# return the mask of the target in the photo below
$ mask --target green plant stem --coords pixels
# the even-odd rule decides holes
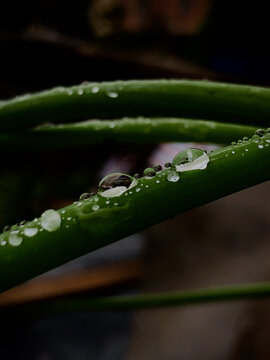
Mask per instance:
[[[34,316],[45,316],[62,313],[76,311],[93,311],[122,310],[154,308],[158,308],[176,306],[182,306],[194,304],[253,299],[262,299],[270,297],[270,282],[258,282],[238,285],[209,287],[202,289],[183,291],[176,291],[153,294],[121,296],[117,296],[86,298],[68,298],[44,301],[27,304],[0,307],[0,314],[8,316],[12,315],[17,316],[29,317]]]
[[[54,122],[66,122],[96,118],[119,118],[125,116],[133,117],[140,116],[179,117],[210,119],[233,122],[264,126],[269,126],[270,108],[270,89],[258,87],[219,83],[207,81],[173,80],[134,80],[130,81],[124,81],[97,83],[93,83],[65,88],[57,88],[39,93],[26,95],[9,100],[0,102],[0,130],[8,132],[33,127],[47,121]]]
[[[50,125],[38,128],[21,133],[12,134],[0,134],[0,147],[7,149],[16,149],[59,148],[97,144],[106,142],[117,143],[152,143],[184,141],[204,142],[220,144],[229,144],[231,140],[237,140],[246,136],[248,137],[255,133],[256,127],[202,120],[174,118],[125,118],[120,120],[92,120],[76,123],[56,125]]]
[[[145,177],[138,179],[138,183],[135,187],[119,196],[108,200],[100,195],[69,206],[59,212],[62,218],[60,229],[52,232],[40,231],[33,237],[27,237],[22,234],[23,241],[20,246],[13,247],[9,244],[10,232],[8,231],[0,235],[0,290],[4,290],[75,258],[111,243],[183,212],[270,179],[270,164],[269,160],[270,152],[270,133],[262,138],[250,140],[244,143],[223,148],[209,154],[210,161],[206,169],[189,171],[178,173],[179,180],[175,182],[169,181],[172,169],[165,169],[152,178]],[[21,227],[13,226],[12,230],[22,230],[26,227],[40,227],[39,220],[25,224]]]

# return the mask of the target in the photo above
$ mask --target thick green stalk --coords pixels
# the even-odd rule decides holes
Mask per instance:
[[[229,144],[232,140],[236,140],[245,136],[249,137],[255,132],[256,127],[202,120],[174,118],[144,118],[124,118],[120,120],[92,120],[76,123],[56,125],[50,125],[38,128],[21,133],[12,134],[0,134],[0,147],[7,149],[14,149],[61,148],[68,146],[80,146],[107,142],[118,143],[152,143],[184,141],[203,142],[222,144]]]
[[[262,299],[270,297],[270,282],[259,282],[257,283],[250,283],[241,285],[208,287],[208,288],[194,290],[166,292],[162,293],[141,295],[119,296],[115,296],[91,298],[73,298],[51,300],[44,302],[40,302],[20,305],[0,307],[0,314],[8,316],[12,315],[16,317],[20,316],[28,318],[30,316],[50,315],[74,311],[93,311],[143,309],[150,308],[157,308],[173,306],[182,306],[194,304],[252,299]]]
[[[179,117],[210,119],[264,126],[269,126],[270,108],[270,89],[258,87],[219,83],[206,81],[174,80],[134,80],[130,81],[124,81],[97,83],[92,83],[66,88],[61,87],[39,93],[26,95],[9,100],[0,102],[0,130],[7,131],[23,129],[35,126],[47,121],[53,122],[74,121],[95,118],[117,118],[125,116],[133,117],[143,116]]]
[[[50,232],[41,227],[39,219],[21,226],[14,226],[11,233],[7,231],[0,235],[0,290],[4,290],[26,280],[84,254],[118,240],[185,211],[270,179],[270,133],[262,137],[257,136],[244,143],[220,149],[210,154],[208,166],[203,170],[195,170],[175,173],[172,169],[164,169],[151,178],[145,177],[138,179],[137,185],[117,197],[107,198],[100,195],[73,204],[57,212],[61,217],[60,228]],[[22,234],[25,230],[30,228],[38,229],[37,233],[30,237]],[[20,246],[11,246],[17,244],[21,242]]]

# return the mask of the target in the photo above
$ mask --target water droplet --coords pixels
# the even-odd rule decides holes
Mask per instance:
[[[118,93],[113,91],[108,91],[110,92],[107,92],[108,97],[113,98],[117,98],[118,97]]]
[[[255,132],[255,134],[261,137],[264,135],[265,135],[265,130],[263,129],[257,129]]]
[[[71,221],[72,219],[72,217],[67,217],[67,221]]]
[[[258,135],[254,135],[253,134],[252,139],[255,143],[259,143],[260,141],[260,136]]]
[[[73,95],[73,91],[72,90],[68,90],[67,93],[69,95]]]
[[[106,204],[110,204],[110,201],[106,201]]]
[[[135,191],[137,192],[141,191],[141,188],[137,187]]]
[[[246,147],[245,151],[248,152],[248,149]]]
[[[179,179],[180,178],[178,173],[174,171],[170,171],[172,170],[168,171],[167,178],[168,181],[173,182],[177,182]]]
[[[6,240],[1,240],[0,244],[1,246],[5,246],[7,242]]]
[[[78,89],[78,92],[77,90],[78,95],[82,95],[83,94],[83,90],[82,89]]]
[[[156,180],[156,183],[160,183],[160,180]]]
[[[231,145],[236,145],[238,143],[234,142],[231,142]]]
[[[248,141],[248,137],[244,137],[243,140],[243,142],[247,142]]]
[[[146,168],[143,173],[143,175],[149,178],[154,177],[156,174],[155,170],[152,168]]]
[[[47,231],[51,232],[55,231],[59,229],[61,224],[61,218],[60,214],[56,211],[52,209],[50,209],[46,211],[41,215],[41,226]]]
[[[113,203],[115,204],[113,205],[118,206],[118,203],[116,202]]]
[[[95,86],[92,88],[92,93],[98,93],[99,91],[99,87]]]
[[[100,206],[96,204],[97,205],[93,205],[92,208],[92,210],[95,211],[99,210]]]
[[[238,140],[238,144],[242,144],[242,140]]]
[[[23,234],[28,237],[32,237],[36,235],[38,231],[38,228],[26,228],[23,230]]]
[[[83,193],[82,196],[81,194],[79,199],[80,201],[85,200],[92,197],[94,194],[92,193]]]
[[[10,245],[14,246],[18,246],[22,243],[23,239],[22,237],[18,235],[19,231],[17,230],[15,231],[11,231],[9,235],[8,241]]]
[[[259,150],[260,149],[263,149],[264,147],[264,146],[260,144],[261,145],[258,145]]]
[[[129,189],[137,185],[137,180],[128,175],[120,173],[113,173],[109,175],[108,175],[100,181],[99,186],[99,194],[104,197],[108,197],[109,198],[119,196]]]
[[[235,154],[235,151],[232,151],[232,154]]]
[[[78,202],[77,205],[77,207],[79,207],[84,203],[82,202]]]
[[[62,209],[61,214],[65,214],[65,210],[63,210]]]
[[[169,162],[167,162],[167,164],[166,162],[164,166],[167,168],[171,167],[172,164]]]
[[[180,172],[186,171],[197,170],[202,170],[206,168],[208,164],[209,160],[209,158],[207,154],[204,150],[192,148],[182,151],[175,156],[173,160],[172,165],[175,166],[175,169]]]
[[[156,172],[158,172],[162,170],[162,166],[160,165],[154,165],[153,168]]]

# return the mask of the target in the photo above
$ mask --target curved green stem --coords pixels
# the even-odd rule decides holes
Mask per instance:
[[[261,299],[270,297],[270,282],[260,282],[229,286],[222,286],[210,287],[202,289],[183,291],[178,291],[141,295],[117,296],[90,298],[72,298],[51,300],[27,304],[0,307],[0,314],[7,316],[22,316],[22,317],[50,315],[74,311],[87,311],[128,310],[177,306],[182,306],[194,304],[253,299]]]
[[[236,140],[245,136],[249,137],[255,132],[256,127],[242,125],[201,120],[174,118],[144,118],[125,118],[118,120],[91,120],[77,123],[45,126],[17,134],[0,134],[0,147],[7,149],[17,149],[58,148],[96,144],[107,142],[116,143],[149,143],[172,142],[183,141],[204,142],[220,144],[228,144],[232,140]]]
[[[209,164],[205,170],[193,170],[177,173],[170,169],[164,169],[151,178],[145,177],[140,178],[135,186],[121,195],[108,199],[99,194],[89,199],[75,203],[57,212],[61,217],[60,228],[50,232],[45,230],[40,224],[40,218],[19,227],[15,225],[11,229],[13,234],[7,231],[0,235],[0,290],[4,290],[26,280],[84,254],[104,246],[183,212],[270,179],[270,134],[236,145],[223,148],[209,154]],[[24,230],[33,227],[39,231],[31,237],[24,235]],[[22,243],[18,246],[12,246],[17,235]]]
[[[233,122],[265,126],[269,126],[270,106],[270,89],[258,87],[219,83],[206,81],[174,80],[133,80],[131,81],[124,81],[97,83],[93,83],[65,88],[57,88],[39,93],[26,95],[9,100],[0,102],[0,130],[6,131],[24,129],[35,126],[47,121],[53,122],[74,121],[95,118],[117,118],[125,116],[133,117],[140,116],[183,117],[210,119]]]

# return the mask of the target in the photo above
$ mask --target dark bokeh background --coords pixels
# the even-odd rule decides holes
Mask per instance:
[[[264,1],[156,0],[80,0],[76,1],[28,0],[10,0],[0,2],[0,98],[5,99],[17,95],[61,85],[72,85],[87,81],[100,81],[124,79],[173,78],[207,79],[269,86],[270,80],[269,30],[267,5]],[[17,323],[16,320],[2,326],[0,358],[7,359],[17,358],[46,360],[61,359],[98,359],[102,360],[127,359],[197,359],[200,349],[206,353],[199,358],[212,359],[241,358],[246,359],[267,359],[267,350],[258,350],[260,342],[252,331],[242,340],[242,332],[234,328],[242,308],[209,308],[209,312],[198,309],[194,312],[149,312],[145,314],[117,313],[74,314]],[[143,237],[139,235],[133,240],[134,246],[119,244],[105,252],[100,251],[74,263],[75,267],[91,269],[98,264],[123,262],[130,258],[139,260],[145,269],[145,275],[130,283],[110,287],[106,292],[110,294],[164,289],[172,280],[172,288],[183,288],[211,284],[210,258],[219,259],[219,270],[212,282],[219,284],[267,278],[267,245],[269,223],[263,210],[258,213],[256,226],[245,235],[234,238],[240,227],[245,227],[245,216],[253,217],[253,210],[246,214],[241,203],[246,201],[246,207],[267,209],[268,186],[262,191],[258,189],[257,198],[252,191],[226,201],[217,212],[207,207],[176,219],[173,224],[162,225],[162,231],[151,230]],[[82,192],[94,190],[99,179],[108,171],[139,172],[152,161],[155,148],[149,145],[139,146],[105,144],[97,147],[27,152],[1,150],[0,189],[0,220],[1,226],[37,216],[46,208],[58,208],[76,200]],[[170,160],[174,153],[174,147],[160,147],[156,161]],[[199,273],[206,273],[195,283],[192,273],[192,260],[183,265],[188,256],[195,257]],[[166,242],[167,255],[163,248],[168,227],[174,228],[170,232],[171,239],[185,238],[180,247],[174,241]],[[215,222],[213,235],[203,230],[208,220],[206,214],[210,214]],[[213,348],[212,337],[220,332],[223,343]],[[236,210],[229,207],[235,201],[238,219],[228,222],[229,214]],[[236,260],[234,272],[225,270],[232,258]],[[176,252],[189,254],[182,258],[166,259]],[[189,232],[194,222],[202,230],[197,233]],[[261,241],[254,251],[251,245],[257,235]],[[254,268],[245,277],[248,264],[254,261]],[[63,273],[73,270],[74,264],[62,268]],[[246,344],[253,340],[252,350],[246,350]],[[241,263],[243,252],[250,255]],[[183,227],[183,218],[192,225]],[[219,241],[222,245],[217,250],[214,244]],[[190,351],[194,346],[198,348],[198,353]],[[195,325],[197,321],[200,325],[200,333]],[[49,276],[60,276],[57,271]],[[201,247],[207,249],[201,256]],[[178,338],[177,334],[181,334],[182,343]],[[260,254],[254,259],[252,253]],[[232,322],[224,321],[231,317]],[[207,238],[206,245],[201,244]],[[156,265],[162,263],[162,268]]]

